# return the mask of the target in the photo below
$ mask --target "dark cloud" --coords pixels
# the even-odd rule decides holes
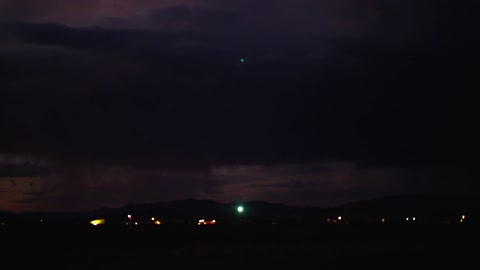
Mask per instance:
[[[33,0],[2,0],[0,3],[0,17],[4,20],[18,20],[34,22],[44,22],[55,21],[70,22],[72,23],[82,21],[78,17],[83,18],[83,20],[88,19],[95,15],[94,10],[100,7],[100,4],[106,1],[98,0],[87,0],[83,1],[73,0],[64,1],[58,0],[47,0],[43,1]]]
[[[207,173],[197,172],[181,172],[152,169],[134,170],[130,167],[114,166],[108,166],[93,164],[91,166],[73,167],[67,170],[65,166],[60,167],[51,177],[43,179],[43,187],[38,189],[25,191],[21,199],[16,198],[11,201],[16,204],[31,204],[40,205],[48,209],[49,207],[81,210],[87,210],[102,206],[122,206],[129,202],[144,203],[175,200],[179,198],[206,198],[218,196],[218,182]],[[59,203],[64,206],[59,207]]]
[[[46,167],[29,164],[16,164],[0,163],[0,179],[5,178],[11,180],[11,178],[22,177],[34,177],[43,176],[49,173],[49,169]],[[15,185],[14,182],[11,183]]]
[[[24,19],[37,18],[49,13],[53,7],[55,9],[54,1],[32,1],[28,0],[12,1],[5,0],[0,3],[1,10],[0,14],[2,18],[15,20],[20,19]]]
[[[271,47],[271,58],[264,58],[262,46],[245,46],[244,51],[228,50],[228,44],[210,40],[209,36],[186,33],[171,34],[161,30],[118,30],[99,28],[74,28],[57,25],[15,24],[7,27],[8,39],[32,46],[13,55],[3,55],[10,62],[7,92],[4,103],[18,111],[4,122],[20,126],[25,130],[11,129],[13,138],[17,132],[36,134],[30,143],[56,149],[70,149],[114,156],[135,154],[144,155],[146,148],[151,153],[190,159],[211,159],[234,163],[247,162],[304,161],[327,158],[369,160],[376,162],[422,162],[428,160],[454,162],[468,145],[450,130],[461,128],[463,133],[472,133],[473,129],[460,123],[472,117],[468,105],[456,111],[456,106],[465,101],[466,92],[457,87],[476,82],[464,55],[476,52],[468,47],[457,48],[469,36],[458,34],[457,28],[467,23],[454,22],[450,28],[433,22],[444,23],[447,9],[430,10],[425,6],[427,16],[412,7],[399,11],[381,7],[381,18],[388,21],[366,29],[365,35],[335,36],[333,30],[326,34],[310,37],[290,48]],[[195,17],[188,7],[177,6],[153,11],[150,18],[172,21]],[[238,60],[243,55],[247,55],[247,64],[241,65]],[[325,50],[321,59],[307,57],[321,52]],[[399,19],[389,21],[387,14],[395,14]],[[450,140],[457,140],[459,144],[451,147]],[[29,96],[18,96],[21,91],[27,91]],[[434,40],[430,32],[438,34],[440,38]],[[236,34],[232,32],[228,38],[236,40]],[[346,17],[358,18],[355,12]],[[471,19],[462,13],[455,16]],[[458,39],[450,43],[451,34]],[[406,40],[390,40],[397,36]],[[214,20],[215,15],[202,18]],[[323,46],[316,49],[311,43]]]

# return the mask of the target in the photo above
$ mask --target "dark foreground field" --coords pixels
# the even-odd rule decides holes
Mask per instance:
[[[154,227],[131,226],[119,227],[100,226],[94,227],[42,227],[0,228],[2,265],[9,265],[10,269],[24,267],[32,267],[46,269],[152,269],[170,268],[174,269],[216,267],[220,269],[238,269],[248,267],[268,269],[275,267],[305,267],[319,269],[354,269],[358,268],[391,269],[429,269],[440,267],[448,269],[470,267],[477,264],[478,240],[476,228],[462,225],[422,226],[355,226],[351,225],[304,227],[300,226],[199,226],[171,227],[162,225]]]

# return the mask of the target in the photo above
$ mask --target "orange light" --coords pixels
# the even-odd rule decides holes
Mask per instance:
[[[198,225],[208,225],[215,224],[216,222],[216,220],[209,220],[201,219],[198,221]]]

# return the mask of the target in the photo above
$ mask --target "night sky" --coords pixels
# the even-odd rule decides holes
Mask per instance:
[[[478,152],[478,106],[474,93],[479,90],[479,1],[445,0],[143,0],[0,0],[0,211],[45,211],[90,210],[100,207],[120,207],[130,202],[143,203],[195,198],[227,202],[257,200],[294,205],[333,207],[344,203],[390,195],[421,194],[475,195],[479,193]]]

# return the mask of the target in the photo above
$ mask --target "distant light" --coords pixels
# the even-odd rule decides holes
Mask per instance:
[[[414,217],[411,219],[414,221],[417,219]]]
[[[240,62],[243,63],[245,63],[245,58],[240,58]]]
[[[406,220],[407,222],[409,219],[409,217],[407,217]]]
[[[103,219],[96,219],[98,220],[94,220],[90,221],[90,225],[91,224],[94,226],[105,224],[105,220]]]
[[[132,217],[129,213],[129,215],[127,215],[127,217],[130,221],[132,218]]]
[[[339,215],[337,219],[340,220],[343,218],[340,216]]]
[[[138,225],[138,222],[133,223],[136,225]]]
[[[241,206],[238,206],[237,208],[237,212],[242,213],[244,210],[245,209]]]
[[[383,224],[385,222],[385,218],[382,218],[381,221]]]
[[[156,219],[153,217],[150,219],[153,221]]]
[[[155,223],[156,225],[160,225],[162,223],[160,221],[156,220]]]
[[[216,223],[216,220],[215,219],[211,220],[199,219],[198,221],[198,225],[211,225]]]

